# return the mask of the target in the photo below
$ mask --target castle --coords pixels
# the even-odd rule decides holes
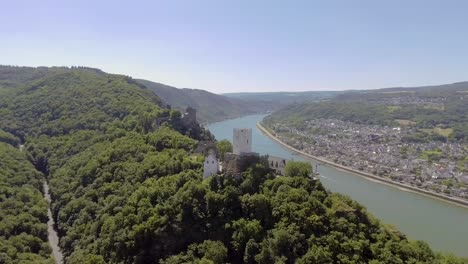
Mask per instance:
[[[200,142],[195,152],[199,153],[203,153],[205,157],[203,175],[204,178],[223,172],[228,173],[234,176],[238,176],[249,166],[257,162],[260,157],[259,153],[252,152],[252,128],[235,128],[233,131],[233,152],[224,154],[224,160],[222,163],[219,159],[219,155],[214,142]],[[268,155],[267,158],[269,167],[275,171],[278,175],[284,175],[284,171],[287,163],[289,160],[282,158]]]

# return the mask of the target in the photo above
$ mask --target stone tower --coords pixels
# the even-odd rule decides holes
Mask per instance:
[[[252,142],[252,129],[250,128],[235,128],[233,131],[233,153],[239,155],[242,153],[248,153],[252,152],[251,146]]]
[[[183,123],[187,126],[193,125],[197,123],[196,120],[196,109],[195,109],[191,107],[187,107],[186,110],[187,111],[183,114],[182,119]]]

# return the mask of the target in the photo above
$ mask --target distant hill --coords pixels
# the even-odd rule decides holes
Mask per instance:
[[[3,88],[4,89],[15,88],[26,84],[32,81],[62,73],[68,72],[74,69],[84,69],[98,73],[103,74],[105,73],[99,69],[84,67],[26,67],[8,66],[0,65],[0,89]]]
[[[450,84],[434,85],[430,86],[408,87],[396,87],[384,88],[368,90],[358,90],[346,91],[338,95],[336,99],[343,101],[348,101],[352,100],[361,101],[371,101],[375,100],[378,101],[384,97],[388,98],[405,96],[405,93],[407,96],[430,97],[453,97],[466,96],[468,91],[468,82],[458,82]]]
[[[257,92],[229,93],[221,94],[231,98],[241,99],[247,101],[262,101],[277,105],[285,106],[289,104],[296,103],[325,100],[331,98],[335,96],[343,93],[343,91],[306,91],[302,92]]]
[[[197,109],[197,118],[200,123],[206,123],[220,121],[245,115],[270,112],[279,108],[276,105],[269,102],[255,101],[247,101],[215,94],[199,89],[181,89],[155,82],[144,80],[135,80],[141,85],[145,86],[161,98],[167,104],[176,109],[183,110],[189,106]],[[102,75],[106,73],[98,69],[85,67],[27,67],[5,66],[0,65],[0,96],[10,93],[15,88],[21,87],[40,79],[72,71],[76,69],[82,69]]]
[[[227,97],[239,99],[247,101],[262,101],[270,103],[279,104],[283,107],[290,104],[310,102],[326,100],[334,98],[339,98],[347,100],[353,99],[368,99],[371,97],[386,95],[391,96],[392,93],[399,93],[406,92],[417,93],[418,95],[427,96],[455,95],[459,92],[468,91],[468,81],[448,84],[414,87],[395,87],[366,90],[327,91],[315,91],[293,92],[257,92],[227,93],[221,94]]]
[[[412,124],[413,129],[419,129],[423,135],[421,140],[434,140],[435,136],[430,133],[422,133],[436,127],[440,127],[451,130],[449,140],[464,142],[468,142],[468,82],[459,82],[457,83],[433,86],[385,88],[373,90],[345,91],[327,101],[317,102],[304,102],[287,106],[267,117],[265,121],[270,124],[278,123],[301,127],[309,120],[316,119],[337,119],[361,124],[391,126],[396,126],[404,122]],[[436,135],[438,140],[447,141],[447,136],[440,137]]]
[[[408,87],[398,87],[384,88],[376,90],[377,91],[403,91],[407,90],[419,92],[446,92],[448,93],[456,91],[467,91],[468,89],[468,81],[463,81],[465,82],[458,82],[450,84],[434,85],[430,86]]]
[[[183,88],[181,89],[159,83],[139,79],[138,82],[152,90],[166,102],[174,108],[180,109],[184,109],[189,106],[195,108],[197,111],[197,118],[201,123],[214,122],[250,114],[260,113],[264,113],[278,109],[278,106],[270,102],[259,100],[244,100],[237,98],[233,98],[208,92],[204,90]]]

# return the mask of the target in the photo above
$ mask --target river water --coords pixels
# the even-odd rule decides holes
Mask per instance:
[[[330,166],[322,165],[318,167],[321,182],[328,190],[345,194],[362,204],[373,214],[386,223],[394,226],[412,239],[422,240],[428,243],[435,250],[453,253],[459,256],[468,257],[468,209],[439,200],[399,189],[395,187],[371,181],[349,172],[342,171]],[[252,128],[252,150],[261,154],[267,154],[297,160],[304,160],[262,134],[256,127],[256,123],[262,120],[265,115],[252,115],[211,124],[208,127],[218,140],[227,139],[232,141],[233,128]]]

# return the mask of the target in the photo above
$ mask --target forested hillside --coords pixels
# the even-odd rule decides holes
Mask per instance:
[[[50,76],[55,74],[62,73],[69,70],[69,68],[63,67],[26,67],[4,66],[0,65],[0,88],[14,88],[25,84],[32,81],[42,78],[46,76]]]
[[[82,243],[74,234],[84,234],[79,223],[83,223],[83,217],[89,213],[93,216],[84,224],[95,227],[103,222],[95,221],[109,214],[103,208],[114,210],[124,203],[135,188],[147,178],[167,175],[199,168],[200,164],[190,159],[186,152],[195,145],[195,140],[208,139],[212,137],[198,125],[188,126],[182,122],[180,112],[163,108],[161,101],[154,93],[126,76],[109,75],[91,69],[74,69],[46,76],[30,83],[26,82],[10,87],[14,91],[0,99],[0,108],[1,140],[17,146],[21,140],[26,144],[27,155],[36,168],[46,174],[50,183],[53,202],[53,214],[56,219],[62,247],[65,257],[82,252],[74,245]],[[18,164],[12,164],[8,169],[16,171]],[[97,166],[95,171],[85,171],[93,166]],[[95,193],[92,200],[87,192]],[[18,188],[26,183],[16,182]],[[32,236],[37,237],[38,233],[28,232]],[[10,165],[2,160],[2,165]],[[70,173],[80,173],[80,175],[70,175]],[[96,164],[98,156],[101,163]],[[47,214],[44,206],[42,213]],[[66,243],[72,240],[72,246]],[[43,224],[47,219],[41,218]],[[33,165],[26,163],[25,167]],[[74,170],[67,170],[71,166]],[[148,167],[142,166],[144,162]],[[43,239],[43,235],[37,238]],[[78,260],[74,263],[82,263]]]
[[[12,135],[6,136],[8,134],[0,130],[0,263],[53,263],[51,256],[51,250],[47,241],[47,204],[41,194],[42,182],[45,176],[38,172],[35,168],[15,146],[16,141]]]
[[[202,123],[215,122],[251,114],[264,113],[278,109],[280,105],[262,100],[257,100],[249,101],[232,98],[198,89],[178,88],[146,80],[137,79],[135,81],[147,87],[163,100],[165,104],[169,104],[172,108],[184,111],[187,107],[191,107],[197,110],[197,118]],[[0,65],[0,96],[13,88],[47,77],[57,74],[69,72],[74,69],[84,69],[88,71],[104,74],[101,70],[87,67],[74,67],[70,68],[64,67],[22,67],[4,66]]]
[[[152,90],[166,102],[175,108],[183,110],[188,107],[191,107],[197,110],[197,118],[201,123],[205,123],[225,120],[251,114],[264,113],[278,109],[280,105],[262,100],[252,100],[250,101],[238,99],[212,93],[198,89],[180,89],[162,84],[144,80],[136,80]]]
[[[202,162],[191,153],[198,140],[211,139],[211,135],[197,124],[184,122],[179,111],[167,109],[159,97],[141,84],[128,77],[110,74],[83,68],[50,75],[9,88],[13,91],[0,99],[0,139],[13,145],[25,144],[25,154],[33,165],[29,164],[18,150],[5,143],[0,143],[2,163],[2,182],[0,194],[2,224],[0,239],[1,250],[0,257],[7,263],[20,263],[15,251],[36,253],[33,257],[47,261],[49,250],[45,244],[44,230],[46,204],[39,194],[41,176],[32,166],[43,173],[49,182],[52,198],[52,212],[57,224],[61,248],[67,263],[375,263],[463,263],[454,257],[436,254],[423,242],[408,241],[403,234],[385,226],[366,212],[365,208],[346,197],[326,191],[320,183],[307,177],[311,169],[309,164],[293,163],[286,176],[276,177],[262,158],[252,163],[238,179],[227,175],[202,180]],[[5,219],[19,214],[35,225],[14,228],[17,222]]]

